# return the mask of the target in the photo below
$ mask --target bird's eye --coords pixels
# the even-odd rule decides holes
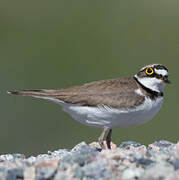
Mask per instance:
[[[148,67],[148,69],[147,67],[145,71],[147,75],[152,75],[154,73],[154,69],[152,67]]]

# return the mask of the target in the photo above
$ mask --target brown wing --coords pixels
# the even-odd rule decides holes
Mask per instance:
[[[139,105],[143,102],[144,98],[144,97],[139,95],[135,93],[135,91],[138,87],[136,81],[132,78],[121,78],[119,79],[103,80],[85,84],[80,86],[75,86],[70,88],[66,88],[57,90],[32,90],[12,91],[8,91],[12,94],[22,95],[26,96],[43,97],[58,99],[65,102],[79,105],[84,106],[92,106],[107,105],[116,108],[123,108],[132,107],[138,105]]]

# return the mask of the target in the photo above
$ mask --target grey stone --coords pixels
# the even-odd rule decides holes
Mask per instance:
[[[35,166],[29,166],[31,167],[26,167],[24,170],[24,180],[35,180],[36,172]]]
[[[44,159],[49,160],[50,158],[51,157],[47,154],[41,154],[37,156],[37,159]]]
[[[143,158],[143,156],[141,152],[136,152],[135,155],[135,157],[137,160]]]
[[[175,170],[178,170],[179,168],[179,158],[176,158],[173,163],[174,165]]]
[[[0,155],[0,180],[13,180],[26,178],[27,179],[45,180],[46,179],[50,180],[54,179],[56,180],[60,179],[69,180],[75,179],[76,180],[80,179],[91,180],[97,179],[98,180],[108,179],[112,180],[125,179],[134,179],[147,180],[156,179],[154,180],[163,179],[169,180],[172,179],[179,179],[178,169],[179,171],[179,153],[178,144],[174,144],[168,141],[162,140],[161,141],[157,141],[147,147],[136,142],[132,141],[124,142],[118,148],[111,150],[103,150],[100,152],[94,147],[88,145],[84,142],[77,144],[71,151],[66,149],[61,149],[52,152],[50,151],[46,154],[41,154],[36,157],[32,156],[27,158],[22,154],[12,154]]]
[[[48,167],[40,167],[42,168],[37,168],[36,176],[36,180],[48,179],[53,177],[55,174],[56,169]]]
[[[84,166],[85,164],[86,163],[87,163],[93,158],[97,155],[98,151],[96,149],[92,148],[91,147],[86,145],[81,145],[77,152],[77,150],[73,151],[73,153],[69,154],[68,154],[61,159],[61,162],[69,163],[71,164],[76,163],[80,165],[80,166]]]
[[[5,154],[7,155],[1,155],[0,157],[0,161],[13,161],[14,159],[13,155],[9,154]]]
[[[84,142],[82,142],[78,144],[70,151],[72,152],[79,151],[85,147],[88,146],[86,147],[90,147]]]
[[[8,168],[4,167],[0,167],[0,179],[3,180],[5,179],[7,173],[6,170]]]
[[[80,179],[81,179],[85,176],[84,172],[80,166],[73,166],[72,169],[73,173],[75,178]]]
[[[126,180],[124,179],[130,179],[134,178],[137,179],[142,176],[143,172],[144,174],[144,169],[140,168],[131,168],[127,169],[123,172],[122,177],[122,179]]]
[[[73,180],[71,179],[73,178],[64,172],[59,172],[61,171],[57,172],[57,173],[54,178],[54,180]]]
[[[48,150],[48,155],[50,155],[50,157],[55,157],[59,159],[61,159],[65,156],[70,154],[71,152],[69,150],[65,149],[60,149],[58,150],[53,152],[49,151]]]
[[[119,147],[122,148],[129,149],[132,145],[133,147],[137,147],[141,146],[141,144],[137,142],[133,141],[128,141],[121,143]]]
[[[9,169],[7,172],[6,180],[12,180],[23,179],[24,175],[24,170],[22,169]]]
[[[94,161],[88,164],[82,168],[82,170],[84,174],[84,176],[88,179],[97,179],[101,180],[103,179],[107,179],[113,176],[113,172],[112,170],[108,168],[109,162],[105,159],[101,159],[97,161]]]
[[[175,172],[174,173],[174,168],[168,163],[158,163],[156,164],[152,164],[154,165],[150,166],[147,168],[146,169],[144,173],[140,178],[140,180],[156,179],[157,180],[169,178],[173,176]]]
[[[25,159],[25,155],[23,154],[12,154],[13,158],[16,159]]]
[[[168,153],[165,151],[160,151],[158,152],[153,153],[155,152],[150,153],[152,154],[152,155],[151,159],[157,163],[161,163],[166,162],[168,163],[170,158],[170,153]]]
[[[146,158],[139,158],[141,159],[137,159],[136,162],[140,165],[148,166],[149,165],[155,162],[151,160]]]
[[[30,164],[32,164],[36,162],[37,158],[33,156],[30,156],[30,157],[26,159],[26,162]]]
[[[159,140],[161,141],[156,141],[152,144],[161,148],[167,148],[172,145],[174,144],[166,140]]]

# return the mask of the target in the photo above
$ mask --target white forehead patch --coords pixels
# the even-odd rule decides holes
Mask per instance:
[[[156,73],[163,76],[167,76],[168,75],[168,71],[164,69],[155,69],[155,73]]]

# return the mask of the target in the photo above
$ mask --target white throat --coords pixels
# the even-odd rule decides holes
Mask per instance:
[[[159,92],[163,92],[165,85],[162,81],[154,77],[146,77],[140,78],[136,75],[135,74],[135,79],[136,77],[138,81],[144,86],[148,88],[153,91]]]

